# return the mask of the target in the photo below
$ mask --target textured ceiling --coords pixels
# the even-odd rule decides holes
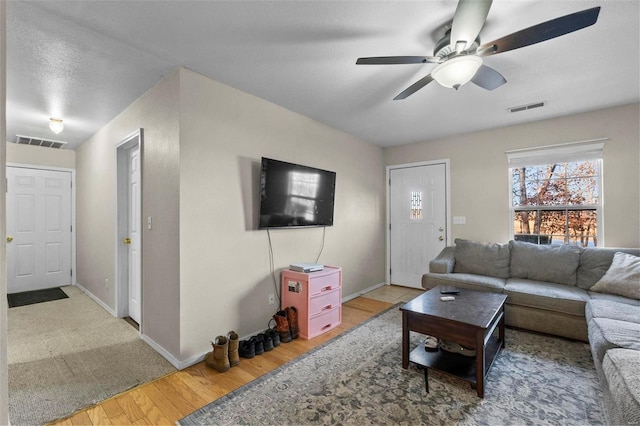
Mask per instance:
[[[399,145],[640,101],[640,1],[567,1],[495,0],[480,36],[483,43],[550,19],[595,6],[603,7],[596,25],[540,44],[485,58],[485,63],[499,71],[509,82],[491,92],[469,83],[457,91],[432,83],[404,101],[392,101],[393,97],[432,70],[434,65],[355,66],[358,56],[429,55],[454,15],[456,0],[407,1],[15,1],[7,2],[8,25],[7,114],[8,141],[14,141],[16,134],[66,141],[73,149],[96,132],[175,67],[180,65],[381,146]],[[62,117],[66,123],[64,132],[56,136],[47,128],[48,117]],[[506,108],[545,100],[547,106],[510,115]]]

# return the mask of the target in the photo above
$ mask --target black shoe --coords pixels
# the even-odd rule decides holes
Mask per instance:
[[[280,337],[278,333],[275,330],[271,329],[266,329],[265,334],[271,338],[273,345],[274,348],[280,345]]]
[[[271,337],[271,336],[266,333],[262,333],[258,335],[263,338],[264,351],[270,351],[274,349],[273,341]]]
[[[261,355],[265,350],[264,345],[264,341],[262,335],[258,335],[252,336],[250,339],[251,342],[254,342],[255,348],[255,355]]]
[[[240,357],[249,359],[254,357],[256,353],[255,352],[255,342],[250,339],[251,340],[244,340],[239,342],[238,352]]]

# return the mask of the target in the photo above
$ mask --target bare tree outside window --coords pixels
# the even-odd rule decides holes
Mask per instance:
[[[599,185],[600,167],[600,160],[588,160],[590,161],[569,162],[511,168],[511,180],[514,239],[540,244],[570,244],[584,247],[597,246],[598,210],[601,201]]]

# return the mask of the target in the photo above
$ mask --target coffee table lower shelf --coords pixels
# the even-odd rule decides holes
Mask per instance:
[[[423,345],[421,344],[412,351],[409,356],[409,361],[424,368],[425,378],[425,388],[427,393],[429,392],[428,379],[428,370],[429,368],[459,377],[466,381],[470,382],[472,388],[475,389],[477,384],[476,373],[476,357],[451,353],[441,350],[434,352],[429,352],[425,350]],[[497,355],[502,347],[502,343],[496,335],[492,335],[487,342],[485,349],[485,366],[484,376],[485,378]]]

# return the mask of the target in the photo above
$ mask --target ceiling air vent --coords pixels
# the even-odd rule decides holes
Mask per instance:
[[[531,104],[513,107],[508,108],[508,111],[511,113],[519,112],[542,107],[545,106],[545,102],[536,102],[538,103],[533,103]]]
[[[60,149],[64,147],[68,142],[51,140],[39,138],[20,135],[16,135],[16,141],[15,143],[19,144],[32,145],[51,148]]]

